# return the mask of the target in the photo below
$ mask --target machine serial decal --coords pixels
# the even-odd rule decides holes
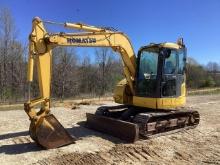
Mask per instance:
[[[67,43],[96,43],[96,38],[67,38]]]

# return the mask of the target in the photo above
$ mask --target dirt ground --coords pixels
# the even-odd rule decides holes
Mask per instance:
[[[73,164],[116,164],[136,164],[134,165],[143,164],[220,164],[220,95],[208,95],[206,96],[194,96],[188,97],[187,106],[194,110],[198,110],[201,116],[201,120],[199,126],[193,129],[147,140],[142,140],[132,144],[128,144],[116,138],[88,129],[83,126],[80,122],[85,121],[85,116],[86,112],[94,113],[96,109],[99,105],[80,105],[77,109],[72,109],[69,106],[52,108],[52,112],[57,118],[67,129],[70,134],[78,138],[75,144],[55,149],[47,150],[43,150],[34,143],[30,138],[28,134],[29,121],[24,111],[20,110],[0,111],[0,164],[32,164],[36,165]],[[107,101],[103,104],[115,104],[111,101]]]

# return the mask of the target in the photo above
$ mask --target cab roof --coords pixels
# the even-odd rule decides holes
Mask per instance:
[[[149,45],[143,46],[139,49],[142,50],[140,49],[151,48],[166,48],[173,49],[177,49],[177,50],[182,48],[186,46],[183,44],[176,43],[170,42],[165,42],[163,43],[150,43]]]

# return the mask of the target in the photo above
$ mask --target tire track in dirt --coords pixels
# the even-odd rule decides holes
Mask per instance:
[[[21,137],[13,138],[12,141],[14,144],[21,144],[28,143],[32,143],[33,141],[30,137],[24,136],[25,137]]]
[[[100,164],[147,164],[145,163],[152,164],[156,164],[158,163],[154,162],[152,156],[154,156],[157,154],[154,152],[148,150],[150,149],[145,148],[142,146],[130,145],[132,146],[124,146],[119,144],[112,148],[111,150],[107,151],[102,151],[94,153],[81,153],[75,152],[59,155],[61,154],[57,154],[57,155],[53,157],[40,160],[32,164],[33,165],[47,165],[72,164],[74,165],[85,164],[95,165]]]
[[[4,141],[4,143],[12,145],[15,144],[20,144],[31,143],[35,142],[28,136],[21,136],[19,137],[11,138]],[[1,140],[0,143],[1,145]]]
[[[101,164],[105,164],[108,162],[102,158],[99,154],[89,153],[69,153],[67,154],[59,155],[55,157],[43,159],[44,160],[40,160],[35,163],[31,164],[34,165],[62,165],[60,164],[71,165],[88,164],[92,165]]]

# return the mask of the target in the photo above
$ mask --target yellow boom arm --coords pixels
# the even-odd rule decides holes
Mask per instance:
[[[29,50],[28,73],[28,82],[32,82],[33,78],[34,63],[37,68],[39,85],[40,91],[40,98],[32,100],[31,101],[29,96],[29,100],[25,105],[25,110],[28,115],[31,119],[36,119],[49,113],[50,101],[51,67],[52,49],[57,46],[64,46],[87,47],[109,47],[120,54],[124,65],[123,69],[131,93],[134,95],[133,83],[135,75],[136,62],[136,58],[131,44],[127,36],[121,32],[116,32],[92,26],[90,26],[78,23],[75,24],[71,23],[64,23],[63,26],[68,28],[79,29],[83,32],[75,33],[57,33],[51,34],[46,31],[44,27],[43,22],[40,18],[37,17],[33,19],[32,26],[32,31],[29,37]],[[33,108],[34,106],[40,104],[41,104],[41,110],[37,113]]]

